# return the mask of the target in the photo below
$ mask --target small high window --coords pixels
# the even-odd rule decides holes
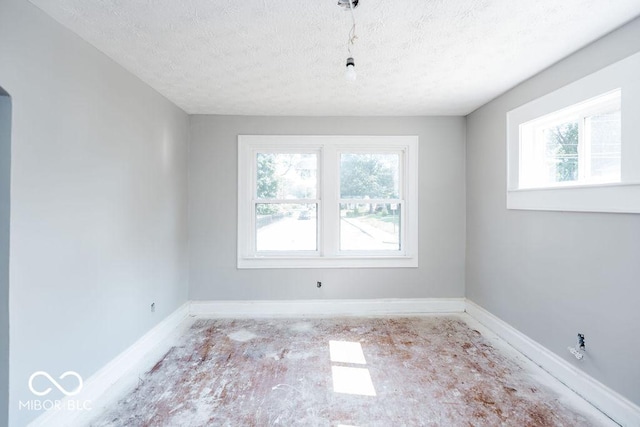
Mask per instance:
[[[640,87],[637,83],[640,72],[640,54],[635,54],[585,77],[507,112],[507,179],[506,204],[508,209],[600,212],[640,213],[640,120]]]

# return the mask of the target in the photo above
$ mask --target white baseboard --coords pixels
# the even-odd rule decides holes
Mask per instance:
[[[358,316],[377,315],[447,313],[462,313],[465,309],[465,298],[419,298],[417,299],[382,299],[360,300],[312,300],[248,301],[191,301],[190,314],[200,317],[215,318],[253,317],[334,316]]]
[[[528,358],[612,419],[623,427],[640,427],[640,407],[572,365],[557,355],[481,307],[471,301],[467,300],[466,307],[466,312]]]
[[[163,320],[128,348],[113,359],[93,375],[84,381],[84,385],[79,394],[63,399],[63,402],[70,399],[77,402],[89,402],[90,411],[66,410],[49,410],[45,412],[28,425],[32,427],[57,427],[82,426],[87,425],[88,420],[104,409],[105,405],[112,402],[111,397],[116,398],[137,384],[139,376],[150,369],[169,349],[172,342],[171,338],[180,334],[191,322],[189,315],[189,303],[187,302]]]

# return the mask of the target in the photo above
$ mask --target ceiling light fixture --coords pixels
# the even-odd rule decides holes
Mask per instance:
[[[357,75],[355,68],[355,62],[351,50],[351,48],[354,44],[357,37],[355,32],[356,30],[356,26],[355,17],[353,11],[354,8],[357,7],[359,0],[338,0],[338,5],[350,11],[352,20],[352,26],[349,32],[347,47],[349,55],[346,62],[345,78],[349,81],[356,81]]]

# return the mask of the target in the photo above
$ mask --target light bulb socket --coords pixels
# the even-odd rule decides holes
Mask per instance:
[[[345,78],[349,81],[355,81],[357,77],[357,75],[355,67],[355,63],[354,58],[350,57],[348,58],[347,58],[345,74]]]
[[[338,0],[338,5],[348,11],[349,9],[350,11],[351,7],[354,9],[358,6],[359,0],[351,0],[351,5],[349,0]]]

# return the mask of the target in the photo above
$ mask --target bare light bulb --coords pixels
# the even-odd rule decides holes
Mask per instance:
[[[355,68],[355,63],[353,58],[349,57],[348,59],[347,57],[345,76],[346,80],[351,81],[355,81],[357,77],[357,74]]]

